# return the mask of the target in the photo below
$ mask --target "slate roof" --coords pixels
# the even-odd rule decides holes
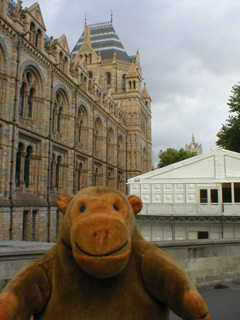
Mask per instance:
[[[8,13],[10,14],[15,8],[17,4],[14,0],[9,0]]]
[[[108,59],[112,59],[115,51],[116,55],[116,59],[122,61],[131,62],[131,61],[124,48],[111,22],[103,22],[105,23],[94,24],[90,25],[90,38],[91,44],[93,48],[96,53],[100,52],[103,60]],[[74,48],[73,47],[72,55],[75,56],[82,45],[84,37],[84,32],[82,34]]]

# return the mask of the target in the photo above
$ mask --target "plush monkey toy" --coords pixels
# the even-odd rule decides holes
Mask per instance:
[[[81,191],[75,196],[60,196],[57,202],[58,208],[65,213],[56,245],[44,255],[21,270],[9,283],[0,296],[0,320],[29,320],[32,315],[38,320],[164,320],[169,319],[169,307],[184,320],[194,320],[199,319],[210,320],[206,304],[184,272],[168,255],[143,239],[137,228],[134,215],[141,211],[142,201],[136,196],[125,196],[121,192],[105,187],[92,187]]]

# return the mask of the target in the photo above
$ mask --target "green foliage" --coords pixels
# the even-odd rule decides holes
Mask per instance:
[[[160,160],[158,164],[158,168],[164,167],[169,165],[186,159],[194,156],[194,154],[186,151],[182,148],[178,151],[178,150],[171,148],[169,148],[165,151],[160,150],[159,155],[158,155]]]
[[[216,143],[219,146],[231,151],[240,152],[240,85],[236,85],[232,87],[232,95],[228,101],[229,111],[229,113],[231,113],[227,119],[225,125],[221,125],[223,126],[217,134],[218,139]]]

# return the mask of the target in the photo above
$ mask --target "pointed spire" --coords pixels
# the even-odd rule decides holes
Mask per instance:
[[[193,134],[192,132],[192,144],[195,144],[194,132]]]
[[[90,44],[90,26],[86,25],[85,24],[84,31],[84,42]]]
[[[137,51],[135,61],[136,64],[139,68],[140,62],[139,53],[139,49],[137,49]]]
[[[150,97],[146,87],[146,83],[144,83],[144,87],[142,91],[142,99],[150,99]]]

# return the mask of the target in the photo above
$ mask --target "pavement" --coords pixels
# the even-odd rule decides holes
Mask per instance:
[[[211,320],[240,320],[240,283],[224,284],[228,288],[214,289],[214,287],[202,289],[199,289],[199,291],[205,300],[208,306],[211,318]],[[170,320],[180,320],[180,318],[171,312]]]

